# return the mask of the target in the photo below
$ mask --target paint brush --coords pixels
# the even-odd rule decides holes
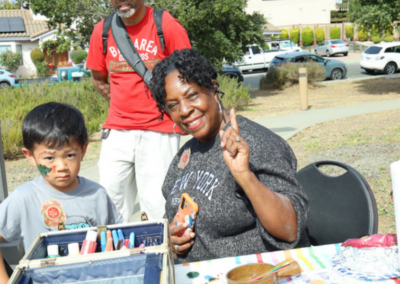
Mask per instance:
[[[291,264],[287,265],[286,265],[282,267],[271,270],[270,272],[263,275],[258,276],[252,279],[248,280],[249,282],[251,281],[255,281],[266,277],[279,272],[288,268],[292,266]]]

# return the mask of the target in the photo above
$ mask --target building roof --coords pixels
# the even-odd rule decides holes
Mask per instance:
[[[277,27],[276,27],[272,24],[270,23],[268,23],[264,25],[263,28],[264,31],[263,32],[264,35],[274,35],[281,34],[281,29]]]
[[[23,20],[25,28],[25,32],[0,32],[0,38],[4,39],[9,38],[34,38],[43,34],[50,31],[46,21],[42,20],[34,20],[32,14],[31,10],[0,10],[0,17],[8,18],[11,17],[21,17]]]

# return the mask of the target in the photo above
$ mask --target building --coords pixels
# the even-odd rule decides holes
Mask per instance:
[[[21,52],[23,56],[21,64],[16,73],[20,77],[34,76],[36,73],[36,69],[30,57],[31,51],[36,48],[45,41],[55,39],[57,31],[56,29],[50,30],[47,24],[47,21],[43,20],[40,16],[36,16],[28,9],[22,9],[20,10],[0,10],[0,53],[9,50],[13,52]],[[67,61],[68,59],[68,52],[67,54]]]
[[[248,13],[252,13],[256,11],[261,12],[266,18],[268,22],[275,26],[301,25],[300,26],[311,24],[331,24],[331,10],[339,10],[339,2],[342,3],[342,0],[248,0],[246,11]]]

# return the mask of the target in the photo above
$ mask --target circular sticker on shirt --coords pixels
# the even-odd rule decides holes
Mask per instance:
[[[182,153],[179,164],[178,163],[178,168],[184,169],[189,162],[190,158],[191,151],[190,148],[186,150]]]
[[[65,222],[66,218],[66,213],[63,211],[62,206],[58,201],[53,198],[51,200],[43,202],[41,212],[42,213],[44,217],[44,221],[47,226],[52,227],[58,226],[60,222]]]

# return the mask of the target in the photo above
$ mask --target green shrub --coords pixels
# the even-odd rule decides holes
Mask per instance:
[[[300,43],[299,42],[300,30],[298,29],[291,29],[290,32],[290,37],[291,41],[295,43],[296,44]]]
[[[331,13],[331,19],[336,18],[338,17],[338,13],[332,12]]]
[[[264,76],[260,79],[259,88],[262,90],[278,89],[282,90],[287,82],[287,72],[285,69],[279,68],[271,68],[265,76]]]
[[[343,18],[344,14],[342,13],[338,13],[337,16],[339,18]]]
[[[308,46],[312,44],[314,41],[314,36],[313,29],[311,28],[304,28],[302,31],[302,41],[304,46]]]
[[[37,63],[44,62],[45,60],[45,55],[44,53],[41,49],[37,48],[36,48],[31,51],[30,55],[32,62],[36,65]]]
[[[379,28],[375,27],[375,25],[373,25],[370,31],[370,38],[372,39],[374,37],[380,36],[380,32]]]
[[[345,27],[345,33],[347,38],[350,38],[350,40],[353,40],[354,36],[354,27],[353,25],[349,25]]]
[[[246,87],[241,84],[238,85],[237,79],[219,75],[217,79],[219,86],[220,90],[226,94],[222,97],[222,102],[225,108],[229,110],[233,108],[236,110],[241,110],[245,106],[249,104],[251,100],[249,92],[250,87]]]
[[[265,43],[264,48],[265,52],[266,51],[270,50],[269,44],[267,43]]]
[[[280,39],[284,39],[284,40],[288,39],[288,30],[286,29],[282,29],[281,32]]]
[[[272,40],[276,40],[276,36],[274,34],[272,37]]]
[[[47,70],[48,72],[50,69],[47,65],[45,61],[42,62],[39,62],[36,64],[35,65],[37,73],[37,75],[39,78],[44,77],[46,77]]]
[[[89,134],[99,131],[101,123],[103,124],[107,116],[109,104],[103,97],[96,92],[90,79],[86,79],[79,83],[73,84],[73,82],[64,82],[50,86],[45,84],[26,87],[20,87],[4,91],[0,91],[0,117],[1,137],[6,157],[9,157],[19,153],[22,146],[22,132],[21,130],[22,122],[28,112],[38,105],[53,101],[68,103],[77,107],[83,114],[85,118],[85,123]]]
[[[389,25],[385,27],[385,37],[388,36],[394,35],[393,34],[393,25]]]
[[[394,41],[394,37],[392,35],[390,36],[386,36],[384,39],[385,42],[393,42]]]
[[[362,29],[361,28],[358,32],[358,40],[362,42],[366,41],[368,38],[368,36],[367,31],[366,31]]]
[[[340,27],[332,27],[330,30],[330,39],[340,39],[340,35],[341,31]]]
[[[325,40],[325,29],[320,27],[318,28],[317,28],[315,32],[316,40],[319,43]]]
[[[375,43],[376,43],[376,44],[381,42],[382,40],[382,38],[378,35],[374,36],[370,39]]]
[[[307,78],[308,83],[313,84],[320,81],[324,81],[326,79],[325,74],[326,72],[324,67],[314,62],[310,62],[312,63],[304,63],[300,64],[290,63],[285,64],[280,68],[282,68],[287,71],[287,76],[288,84],[297,84],[299,81],[299,68],[304,67],[308,68],[307,69]]]
[[[83,50],[75,50],[70,53],[71,60],[72,60],[74,64],[78,64],[81,63],[86,60],[87,56],[87,52]]]
[[[313,84],[317,82],[325,80],[325,68],[320,65],[316,63],[312,62],[313,63],[305,63],[301,64],[289,63],[284,64],[279,68],[272,68],[265,76],[260,79],[260,89],[264,90],[277,89],[281,90],[288,86],[299,83],[299,68],[303,67],[307,67],[307,79],[308,83]]]
[[[0,65],[3,66],[13,72],[17,72],[16,71],[20,65],[22,57],[22,54],[19,52],[6,51],[0,54]]]

